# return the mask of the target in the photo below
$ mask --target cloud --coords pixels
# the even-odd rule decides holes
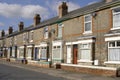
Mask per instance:
[[[34,18],[32,17],[36,14],[40,14],[41,15],[43,19],[48,18],[49,14],[48,9],[39,5],[27,5],[23,6],[18,4],[14,4],[0,3],[0,15],[7,17],[11,17],[9,18],[13,17],[17,17],[28,18]]]
[[[46,1],[47,6],[52,10],[52,12],[59,14],[58,13],[58,7],[61,3],[61,1],[55,0],[57,1],[53,1],[49,2],[51,1]],[[70,1],[70,2],[67,3],[68,7],[68,12],[72,11],[76,9],[81,8],[79,7],[81,6],[76,3],[74,3]]]
[[[4,24],[4,23],[0,22],[0,27],[5,25]]]

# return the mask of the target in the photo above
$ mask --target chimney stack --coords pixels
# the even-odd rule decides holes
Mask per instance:
[[[59,18],[60,18],[67,14],[68,12],[68,7],[66,3],[67,2],[62,2],[62,3],[59,7]]]
[[[10,35],[11,33],[12,35],[13,30],[12,26],[11,28],[10,26],[8,31]]]
[[[39,14],[36,14],[34,17],[34,26],[37,26],[40,22],[41,18]]]
[[[1,32],[1,37],[4,37],[5,35],[5,33],[3,29]]]
[[[25,23],[21,22],[17,25],[19,26],[19,31],[22,31],[24,28],[24,24]]]

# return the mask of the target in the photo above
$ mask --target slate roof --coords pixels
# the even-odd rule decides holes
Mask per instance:
[[[31,25],[23,30],[19,32],[20,31],[16,31],[14,32],[10,35],[9,36],[13,36],[24,32],[27,31],[33,30],[36,29],[49,25],[56,23],[58,23],[62,21],[70,19],[83,15],[94,12],[103,8],[107,8],[106,7],[116,3],[119,3],[120,5],[120,0],[113,0],[112,2],[106,3],[103,1],[99,2],[89,5],[86,6],[75,10],[70,12],[66,15],[61,18],[60,18],[57,16],[53,18],[46,20],[42,22],[35,27],[32,25]],[[9,35],[5,35],[7,36]]]

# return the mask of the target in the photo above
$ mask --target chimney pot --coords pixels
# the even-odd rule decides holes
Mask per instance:
[[[34,17],[34,26],[37,26],[40,22],[41,18],[39,14],[36,14]]]
[[[59,18],[60,18],[67,14],[68,12],[68,7],[66,3],[67,2],[62,2],[62,3],[59,7]]]
[[[10,26],[8,31],[10,35],[11,33],[12,35],[13,30],[12,26],[11,28]]]
[[[22,31],[24,28],[24,22],[20,22],[18,25],[19,27],[19,31]]]
[[[1,32],[1,37],[4,37],[5,35],[5,33],[3,29]]]

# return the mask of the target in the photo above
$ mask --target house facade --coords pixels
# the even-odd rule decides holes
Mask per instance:
[[[26,28],[24,28],[24,23],[22,22],[19,23],[19,30],[14,32],[13,31],[12,27],[9,27],[9,34],[5,34],[3,30],[2,33],[0,40],[0,45],[1,49],[0,49],[3,54],[2,56],[7,58],[10,59],[20,59],[20,60],[24,59],[28,60],[28,63],[32,61],[41,62],[51,62],[53,65],[57,63],[62,64],[62,63],[67,64],[85,65],[94,66],[118,67],[120,67],[120,23],[119,25],[120,17],[120,0],[103,0],[100,2],[88,5],[85,7],[69,12],[68,11],[68,7],[66,2],[63,2],[59,7],[59,14],[58,16],[45,21],[41,22],[41,18],[39,14],[36,14],[34,18],[34,24]]]

